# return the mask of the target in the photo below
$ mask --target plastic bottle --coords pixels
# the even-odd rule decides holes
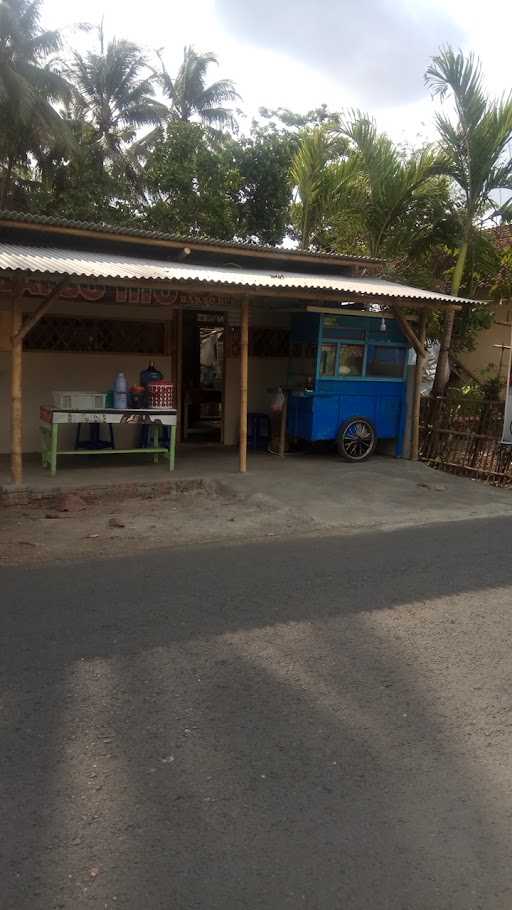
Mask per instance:
[[[154,361],[150,361],[148,367],[140,373],[140,385],[146,387],[148,384],[150,382],[163,379],[163,375],[161,371],[156,368]]]
[[[117,375],[113,386],[114,398],[114,409],[126,409],[128,406],[128,384],[124,372],[120,371]]]

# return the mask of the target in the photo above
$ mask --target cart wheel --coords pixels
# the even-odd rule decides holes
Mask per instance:
[[[354,417],[344,422],[339,431],[337,439],[337,444],[338,454],[346,460],[354,462],[359,462],[364,460],[370,456],[374,452],[376,444],[376,435],[373,426],[366,419],[359,417]]]

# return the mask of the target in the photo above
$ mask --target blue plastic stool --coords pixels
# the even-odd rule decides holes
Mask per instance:
[[[247,419],[247,425],[248,447],[252,449],[267,449],[270,439],[270,419],[268,414],[261,412],[249,412]]]

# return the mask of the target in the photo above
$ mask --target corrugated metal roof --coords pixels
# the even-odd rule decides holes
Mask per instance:
[[[364,264],[383,264],[386,259],[355,254],[345,254],[334,251],[317,252],[301,248],[283,248],[249,242],[221,240],[201,235],[185,236],[150,230],[137,227],[119,226],[78,221],[46,216],[0,210],[0,227],[2,222],[15,222],[21,225],[47,226],[51,228],[99,233],[119,237],[140,238],[144,240],[164,241],[187,245],[198,245],[214,248],[218,247],[228,250],[268,254],[285,258],[304,257],[343,263],[360,262]]]
[[[375,299],[398,298],[434,303],[470,303],[464,299],[390,282],[383,279],[309,274],[277,271],[194,265],[181,262],[160,260],[110,253],[104,253],[0,243],[0,270],[38,274],[63,276],[90,281],[115,279],[169,283],[182,287],[199,285],[249,289],[267,289],[272,297],[272,291],[279,290],[302,292],[306,291],[325,292],[326,296],[365,297]]]

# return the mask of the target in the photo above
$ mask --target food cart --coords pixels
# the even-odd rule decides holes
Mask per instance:
[[[363,461],[374,452],[378,439],[394,440],[396,456],[401,454],[406,420],[406,380],[409,345],[398,324],[394,319],[376,314],[368,315],[306,313],[293,316],[291,330],[291,352],[288,381],[287,431],[291,439],[311,441],[330,440],[336,441],[339,454],[349,461]]]

